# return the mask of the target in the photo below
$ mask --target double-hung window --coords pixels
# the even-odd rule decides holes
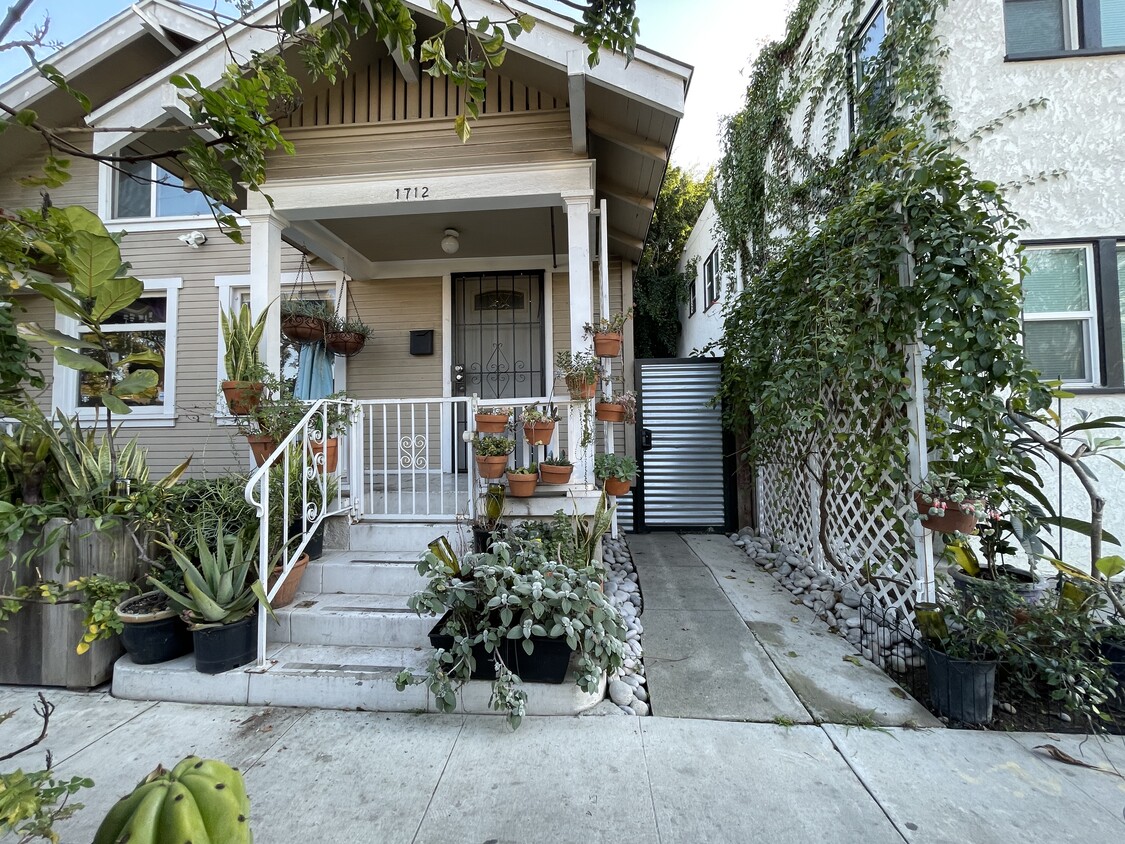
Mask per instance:
[[[1125,0],[1004,0],[1006,51],[1008,58],[1038,58],[1055,57],[1078,52],[1125,50]]]
[[[851,122],[853,134],[870,124],[872,118],[879,109],[887,105],[891,87],[886,67],[879,64],[879,54],[887,33],[887,22],[883,3],[877,3],[873,8],[860,28],[853,42],[851,55],[854,97],[851,103]]]
[[[199,216],[212,214],[206,197],[199,191],[185,189],[181,179],[150,162],[122,163],[113,173],[112,219],[143,219]]]
[[[1029,362],[1046,380],[1060,380],[1072,388],[1094,387],[1125,388],[1125,345],[1122,340],[1122,319],[1125,314],[1119,282],[1125,277],[1125,245],[1108,238],[1083,242],[1028,245],[1024,252],[1028,271],[1023,281],[1024,306],[1023,315],[1024,349]]]
[[[698,274],[693,268],[687,288],[688,304],[688,318],[694,316],[697,310],[697,298]]]
[[[153,394],[147,401],[125,399],[132,412],[124,419],[129,422],[163,420],[170,425],[175,417],[176,313],[181,278],[144,279],[145,292],[137,301],[103,320],[102,329],[108,339],[106,350],[91,350],[83,352],[113,370],[117,362],[130,355],[152,351],[162,357],[162,364],[134,364],[129,369],[149,369],[157,374],[157,385]],[[100,396],[106,391],[108,374],[80,372],[63,367],[55,367],[55,404],[67,414],[76,412],[83,418],[93,418],[102,411],[103,404]],[[58,327],[67,334],[79,334],[79,325],[73,318],[59,316]],[[86,339],[93,339],[88,335],[79,335]]]
[[[719,252],[716,247],[709,255],[704,265],[704,271],[705,311],[720,301],[722,293],[722,282],[719,261]]]

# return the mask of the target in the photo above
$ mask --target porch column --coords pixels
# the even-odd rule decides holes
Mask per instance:
[[[261,342],[260,351],[261,360],[272,374],[280,377],[281,361],[281,233],[288,224],[284,219],[272,212],[246,215],[250,222],[250,305],[252,313],[255,317],[268,307],[269,309]]]
[[[588,194],[562,196],[567,212],[569,293],[570,349],[575,352],[590,350],[590,344],[584,335],[584,326],[593,320],[592,301],[592,282],[589,222],[593,196]],[[593,429],[592,408],[576,402],[570,405],[568,420],[568,452],[575,467],[575,475],[578,482],[593,483],[593,455],[596,447],[593,443],[585,448],[580,447],[584,413],[590,413],[591,417],[587,424]]]

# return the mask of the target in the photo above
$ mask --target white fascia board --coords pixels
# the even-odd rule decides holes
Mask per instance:
[[[625,56],[605,50],[601,51],[599,65],[586,69],[588,80],[676,117],[683,117],[687,90],[693,70],[691,66],[638,46],[632,62],[626,67]],[[537,23],[530,33],[522,33],[518,39],[507,41],[507,50],[546,62],[567,74],[568,68],[568,52],[588,49],[573,31],[574,21],[545,9],[531,6],[531,13]],[[469,19],[489,18],[495,20],[506,18],[509,14],[501,5],[490,0],[462,0],[461,7]],[[417,12],[436,19],[436,12],[416,0],[407,0],[407,4]]]
[[[88,125],[127,126],[145,127],[154,125],[164,118],[165,95],[162,90],[172,75],[189,73],[199,78],[202,84],[209,87],[217,85],[231,60],[231,55],[247,61],[253,52],[272,54],[277,52],[277,40],[274,32],[256,27],[270,24],[277,15],[277,6],[267,3],[244,18],[249,26],[233,23],[224,28],[225,32],[216,33],[165,68],[134,86],[93,112],[87,119]],[[328,17],[328,13],[319,13],[314,19],[314,24]]]
[[[161,0],[146,0],[122,11],[74,42],[44,60],[55,67],[66,77],[72,78],[92,68],[121,47],[143,36],[146,31],[142,17],[134,12],[137,9],[167,29],[197,40],[202,40],[215,32],[215,26],[195,13]],[[57,88],[33,68],[29,68],[0,88],[0,99],[27,105]]]

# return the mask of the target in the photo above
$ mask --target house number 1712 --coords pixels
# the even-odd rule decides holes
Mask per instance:
[[[395,196],[396,200],[401,200],[428,199],[430,189],[429,186],[408,186],[395,189]]]

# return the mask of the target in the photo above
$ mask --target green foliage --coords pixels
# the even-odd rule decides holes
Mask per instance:
[[[595,456],[594,467],[595,480],[603,481],[610,478],[622,481],[632,481],[635,477],[637,470],[637,462],[633,457],[625,455],[609,454],[600,454]]]
[[[18,332],[16,317],[23,310],[19,298],[0,294],[0,407],[6,416],[8,402],[15,402],[22,397],[27,386],[38,389],[44,387],[44,379],[35,366],[41,360],[39,354]]]
[[[143,779],[134,790],[112,806],[94,836],[93,844],[115,844],[121,841],[170,841],[223,842],[227,844],[248,844],[252,839],[250,824],[250,806],[241,773],[220,761],[188,756],[169,771],[160,766]]]
[[[689,274],[678,271],[678,265],[688,238],[712,190],[712,173],[708,172],[701,180],[691,173],[673,165],[668,168],[657,199],[651,224],[642,257],[634,278],[635,318],[634,350],[638,358],[675,357],[678,353],[678,342],[681,331],[679,308],[686,299]]]
[[[515,440],[498,435],[477,435],[472,441],[473,452],[479,457],[504,456],[511,454],[515,447]]]
[[[574,378],[587,383],[594,383],[600,371],[599,362],[592,352],[582,351],[561,350],[556,353],[555,366],[559,373],[566,378]]]
[[[167,541],[160,542],[171,554],[174,562],[183,574],[186,594],[176,592],[156,577],[150,576],[148,582],[167,595],[174,605],[182,609],[193,630],[235,623],[252,614],[260,604],[273,616],[262,582],[257,576],[258,546],[256,539],[244,543],[242,536],[228,537],[220,523],[219,538],[210,545],[202,530],[194,535],[194,547],[189,550]]]
[[[604,47],[615,53],[623,52],[627,64],[632,60],[639,31],[639,19],[635,16],[636,0],[594,0],[584,5],[581,23],[576,25],[574,30],[584,41],[589,48],[588,63],[592,68],[599,63],[599,51]]]
[[[512,475],[538,475],[538,465],[534,463],[529,464],[528,466],[516,467],[509,469],[507,474]]]
[[[132,590],[132,585],[101,575],[94,575],[87,577],[82,577],[67,584],[68,589],[73,589],[81,594],[81,605],[84,612],[84,633],[76,648],[78,654],[85,654],[95,641],[108,639],[122,632],[124,626],[114,610],[125,594]]]
[[[573,567],[545,555],[552,550],[533,538],[514,547],[502,542],[495,543],[490,553],[465,556],[461,573],[453,574],[442,560],[429,551],[418,565],[418,572],[429,579],[426,588],[409,599],[410,608],[419,613],[450,614],[443,630],[455,640],[450,650],[438,649],[424,674],[416,677],[406,670],[395,679],[400,691],[410,684],[427,684],[441,711],[450,713],[456,709],[456,691],[466,682],[477,665],[472,648],[480,644],[497,664],[497,679],[493,682],[492,708],[506,711],[512,728],[518,727],[524,713],[526,697],[505,661],[503,643],[511,643],[530,655],[534,652],[533,636],[565,639],[577,655],[577,684],[586,692],[596,691],[604,673],[621,667],[624,657],[625,627],[619,613],[603,592],[604,571],[597,565]]]
[[[599,319],[596,325],[592,323],[585,323],[584,328],[584,335],[588,338],[592,338],[597,334],[621,334],[625,324],[633,315],[633,309],[631,308],[625,312],[612,314]]]
[[[164,508],[166,514],[163,529],[171,543],[190,549],[191,540],[197,533],[202,535],[206,547],[215,547],[223,525],[228,535],[236,527],[246,546],[251,544],[258,531],[258,519],[254,509],[244,498],[244,489],[248,478],[241,474],[229,474],[207,479],[188,479],[168,491]]]
[[[221,324],[225,346],[224,361],[228,380],[253,382],[262,378],[263,372],[258,350],[268,314],[268,308],[261,313],[256,320],[252,317],[250,306],[244,303],[237,313],[229,313],[225,310],[221,311]]]
[[[557,456],[550,452],[542,462],[547,465],[558,466],[573,466],[573,462],[568,459],[565,449]]]

